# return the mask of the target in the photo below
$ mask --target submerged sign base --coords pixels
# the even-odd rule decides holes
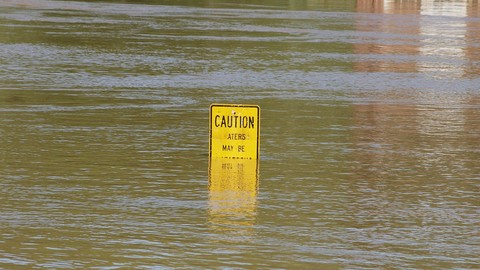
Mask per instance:
[[[210,192],[250,192],[255,195],[258,188],[258,165],[257,160],[249,159],[214,158],[210,160],[209,181],[209,188]]]
[[[215,158],[245,159],[258,160],[259,158],[260,110],[259,106],[255,105],[213,104],[210,107],[210,159]]]
[[[249,235],[254,235],[252,228],[256,222],[257,195],[258,193],[258,171],[257,160],[249,159],[214,158],[210,160],[209,181],[209,209],[208,213],[209,221],[209,225],[215,230],[219,230],[221,234],[230,233],[236,236],[240,235],[244,236]],[[236,228],[233,230],[225,230],[225,228]]]

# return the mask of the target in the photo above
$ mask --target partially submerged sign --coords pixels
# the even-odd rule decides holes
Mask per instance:
[[[259,160],[260,108],[256,105],[243,105],[221,104],[212,104],[210,107],[210,159],[215,158],[246,159]]]

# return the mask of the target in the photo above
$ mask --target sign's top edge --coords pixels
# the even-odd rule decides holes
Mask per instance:
[[[218,103],[214,103],[210,105],[211,109],[213,107],[252,107],[260,109],[260,107],[259,105],[247,104],[228,104]]]

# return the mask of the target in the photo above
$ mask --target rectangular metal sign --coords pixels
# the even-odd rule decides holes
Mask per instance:
[[[211,104],[210,109],[210,158],[252,159],[259,160],[260,122],[260,108],[256,105]]]

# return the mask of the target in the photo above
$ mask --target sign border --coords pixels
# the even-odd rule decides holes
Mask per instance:
[[[210,105],[209,112],[209,158],[211,161],[212,157],[212,111],[214,107],[231,107],[252,108],[256,108],[257,110],[257,116],[258,122],[257,127],[258,125],[257,132],[257,142],[256,159],[258,164],[260,157],[260,106],[256,105],[244,104],[228,104],[218,103],[214,103]],[[230,158],[233,159],[238,159],[236,158]]]

